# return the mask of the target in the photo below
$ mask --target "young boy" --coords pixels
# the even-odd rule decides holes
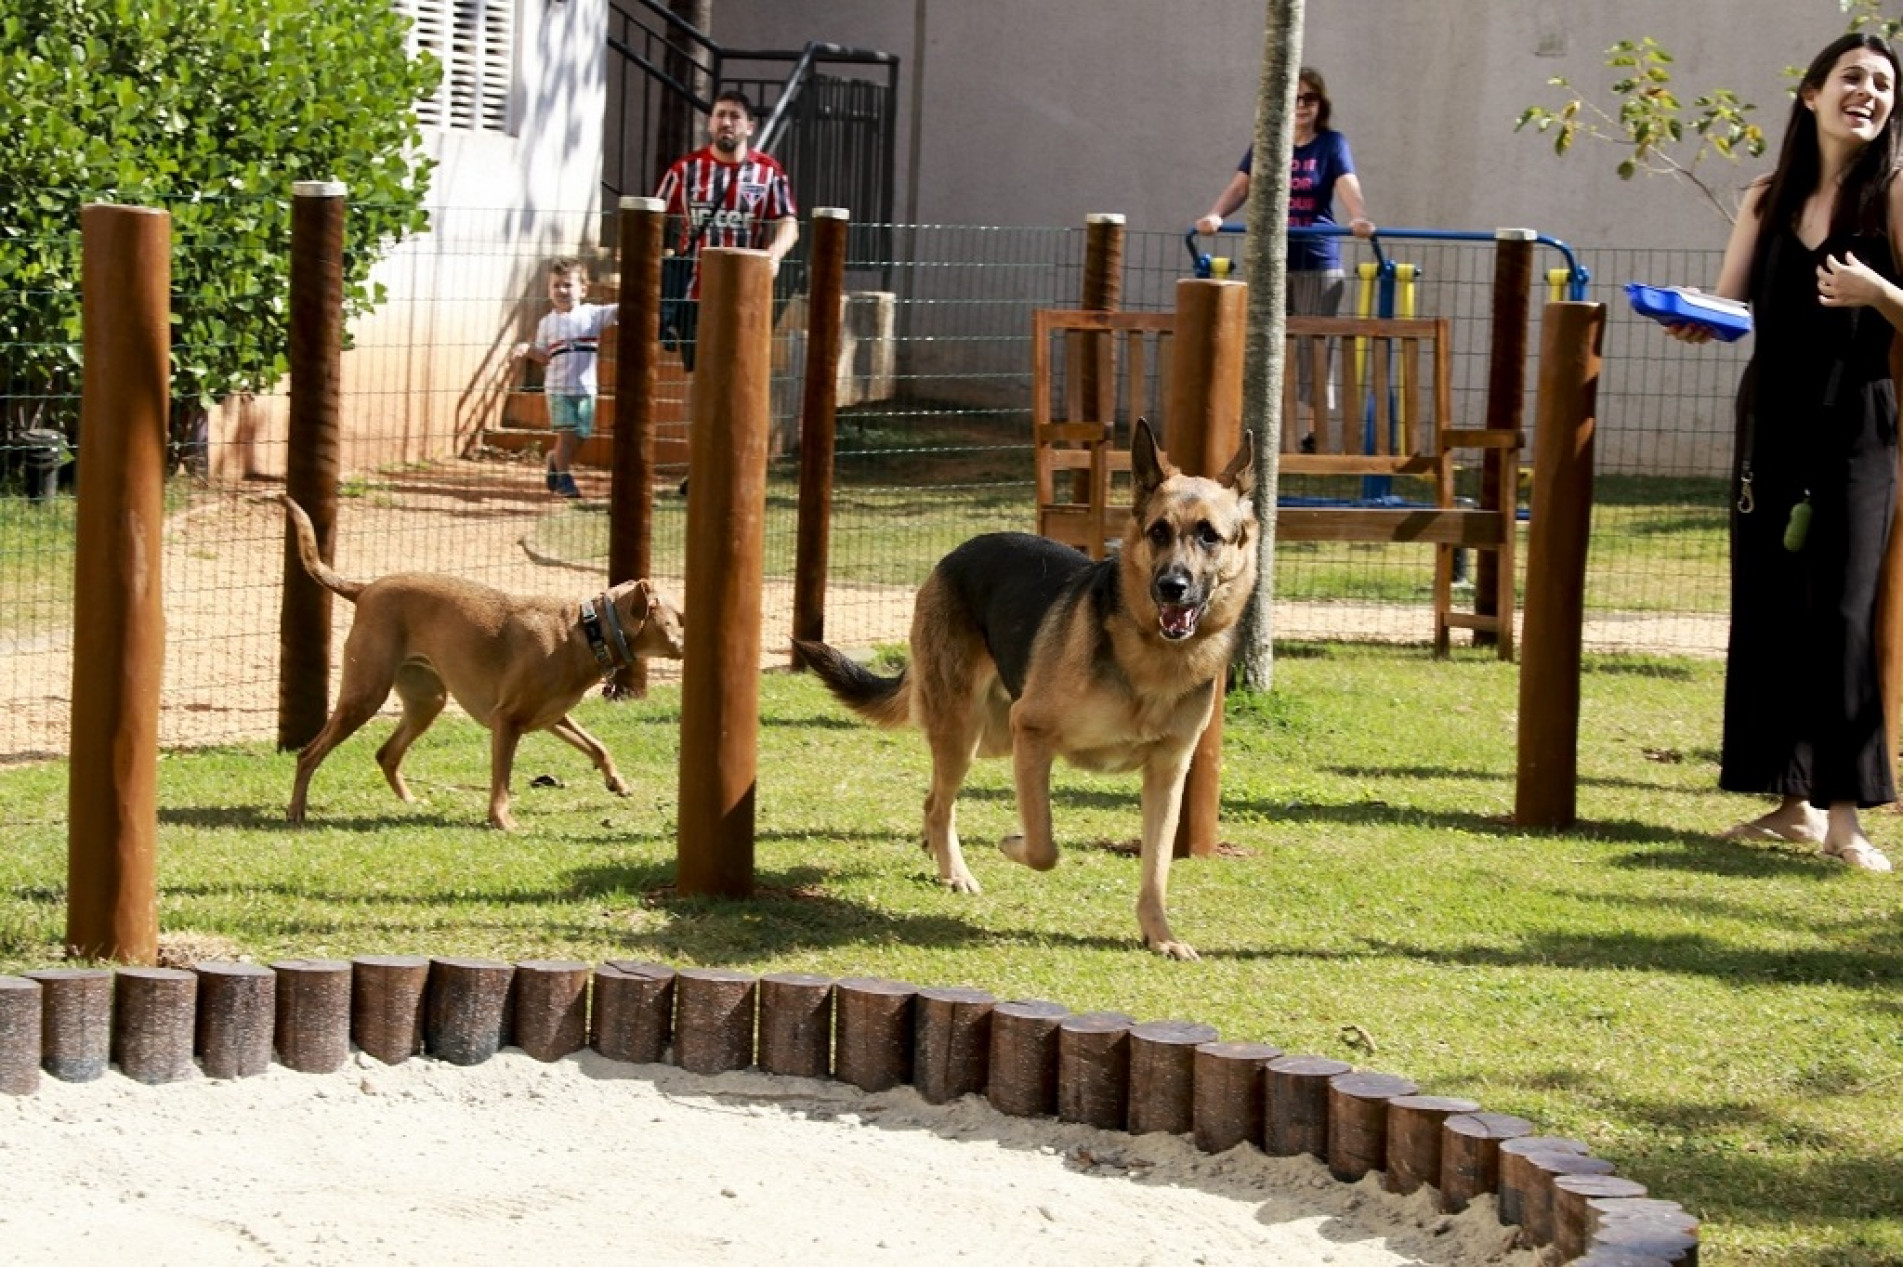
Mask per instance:
[[[555,442],[546,473],[548,491],[569,499],[581,497],[569,466],[582,442],[592,434],[595,408],[599,336],[617,321],[618,306],[585,303],[589,277],[581,260],[565,256],[551,262],[546,283],[553,310],[540,319],[533,343],[518,343],[512,351],[512,364],[525,356],[547,367],[544,391]]]

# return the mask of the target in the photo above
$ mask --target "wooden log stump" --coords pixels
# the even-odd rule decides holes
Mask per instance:
[[[852,978],[838,981],[835,991],[835,1078],[868,1092],[885,1090],[909,1081],[912,1075],[915,987],[906,983],[870,978]]]
[[[992,1011],[991,1039],[986,1096],[993,1107],[1003,1114],[1022,1117],[1052,1116],[1057,1110],[1058,1065],[1058,1027],[1069,1011],[1061,1004],[1039,1000],[1016,1000],[998,1004]]]
[[[821,1079],[831,1076],[834,999],[834,980],[819,974],[785,972],[763,975],[759,984],[759,1067],[767,1073]]]
[[[104,969],[75,968],[39,970],[24,975],[42,985],[42,1069],[60,1081],[88,1082],[104,1075],[111,1055],[111,1010],[114,987],[112,972]]]
[[[984,1094],[988,1083],[992,1016],[996,1001],[991,993],[972,987],[925,987],[918,991],[915,1013],[913,1082],[921,1097],[928,1103],[942,1104],[967,1094]]]
[[[1130,1030],[1128,1128],[1132,1135],[1158,1132],[1180,1135],[1191,1131],[1195,1122],[1195,1068],[1197,1047],[1219,1039],[1215,1027],[1197,1022],[1153,1021],[1137,1024]]]
[[[1623,1220],[1643,1220],[1693,1233],[1700,1230],[1700,1220],[1676,1201],[1647,1197],[1623,1198],[1596,1197],[1587,1199],[1587,1239],[1603,1225]]]
[[[232,1079],[262,1074],[269,1069],[274,1048],[276,975],[271,969],[259,965],[231,962],[203,962],[193,965],[198,978],[194,1047],[207,1078]]]
[[[1645,1254],[1672,1264],[1697,1267],[1700,1235],[1647,1219],[1633,1218],[1609,1222],[1594,1233],[1589,1244],[1589,1254],[1622,1251],[1629,1254]]]
[[[270,965],[277,975],[275,1045],[279,1062],[288,1068],[305,1073],[329,1073],[343,1067],[349,1056],[351,1015],[352,972],[350,962],[332,959],[286,959]]]
[[[1671,1260],[1644,1252],[1610,1248],[1593,1249],[1575,1261],[1567,1267],[1672,1267]]]
[[[396,1065],[425,1050],[426,1002],[431,961],[422,956],[385,956],[359,956],[352,961],[351,988],[351,1038],[364,1053],[387,1065]]]
[[[1117,1012],[1100,1011],[1068,1016],[1058,1025],[1058,1119],[1064,1121],[1085,1124],[1108,1130],[1125,1130],[1128,1122],[1130,1058],[1130,1031],[1136,1023],[1134,1018]]]
[[[122,1073],[138,1082],[155,1085],[180,1080],[193,1074],[194,1011],[197,977],[189,971],[151,967],[121,967],[114,972],[112,1056]]]
[[[514,967],[499,960],[432,957],[425,1006],[425,1045],[430,1054],[453,1065],[472,1066],[492,1058],[510,1039],[509,1005]]]
[[[1442,1125],[1442,1158],[1439,1182],[1439,1208],[1445,1213],[1461,1213],[1476,1196],[1496,1194],[1499,1184],[1499,1151],[1503,1141],[1531,1135],[1534,1128],[1530,1121],[1513,1115],[1480,1112],[1451,1115]]]
[[[679,970],[675,978],[676,1016],[674,1051],[676,1064],[690,1072],[707,1075],[747,1068],[753,1064],[757,979],[749,974],[724,969],[692,968]]]
[[[676,971],[669,966],[637,961],[606,961],[597,968],[594,981],[593,1048],[606,1059],[651,1064],[665,1062],[672,1038]]]
[[[1329,1083],[1329,1170],[1338,1181],[1354,1183],[1372,1170],[1385,1170],[1388,1106],[1391,1100],[1418,1092],[1417,1084],[1399,1076],[1369,1071],[1353,1071],[1335,1076]]]
[[[1329,1080],[1353,1070],[1349,1063],[1324,1057],[1295,1055],[1278,1057],[1267,1065],[1265,1089],[1266,1121],[1263,1151],[1273,1156],[1311,1155],[1326,1162],[1329,1151]]]
[[[1533,1175],[1525,1159],[1531,1154],[1541,1152],[1567,1152],[1584,1155],[1588,1146],[1582,1141],[1566,1137],[1528,1135],[1503,1141],[1499,1146],[1499,1160],[1497,1217],[1502,1224],[1523,1226],[1525,1221],[1524,1203],[1526,1194],[1533,1181]]]
[[[0,976],[0,1094],[29,1095],[38,1090],[41,1069],[44,989],[39,982],[24,977]]]
[[[1562,1174],[1552,1180],[1552,1244],[1561,1262],[1567,1262],[1584,1254],[1590,1232],[1588,1201],[1595,1198],[1644,1198],[1648,1189],[1641,1183],[1613,1174]]]
[[[1244,1142],[1255,1143],[1264,1138],[1266,1065],[1283,1054],[1279,1048],[1264,1043],[1215,1041],[1202,1043],[1195,1050],[1193,1124],[1195,1144],[1202,1152],[1221,1153]]]
[[[1477,1112],[1481,1106],[1476,1101],[1454,1097],[1403,1095],[1389,1101],[1387,1116],[1386,1167],[1384,1173],[1384,1185],[1388,1191],[1401,1195],[1411,1194],[1423,1185],[1438,1185],[1441,1173],[1443,1124],[1450,1116]]]
[[[582,1049],[587,1044],[587,1023],[589,967],[584,962],[564,960],[529,960],[516,962],[512,983],[512,1032],[515,1045],[537,1061],[554,1062]]]
[[[1552,1245],[1555,1232],[1554,1182],[1564,1175],[1609,1175],[1616,1169],[1610,1161],[1581,1153],[1557,1152],[1535,1152],[1524,1155],[1518,1167],[1527,1178],[1521,1196],[1521,1240],[1532,1248]]]

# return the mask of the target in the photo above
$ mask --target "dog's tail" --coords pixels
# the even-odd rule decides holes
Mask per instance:
[[[798,660],[819,678],[841,702],[864,719],[887,728],[903,726],[910,721],[910,671],[893,678],[880,677],[824,642],[793,640]]]
[[[281,494],[279,499],[285,507],[290,522],[296,534],[299,557],[306,572],[321,586],[353,603],[369,583],[346,579],[326,564],[319,554],[314,527],[306,513],[288,494]]]

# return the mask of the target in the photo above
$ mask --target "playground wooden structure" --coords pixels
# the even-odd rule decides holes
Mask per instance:
[[[1501,659],[1513,656],[1515,505],[1522,438],[1518,429],[1458,426],[1452,415],[1449,319],[1290,316],[1280,469],[1284,476],[1423,477],[1431,481],[1432,503],[1399,503],[1394,499],[1277,505],[1278,540],[1430,544],[1434,547],[1433,620],[1435,655],[1447,656],[1455,627],[1492,634]],[[1165,375],[1176,324],[1173,314],[1044,309],[1033,314],[1033,412],[1037,531],[1099,557],[1120,534],[1128,508],[1129,435],[1137,416],[1161,422],[1165,446],[1171,446]],[[1483,571],[1493,602],[1460,612],[1454,605],[1455,551],[1463,547],[1489,552],[1495,564]],[[1494,456],[1501,478],[1487,481],[1478,505],[1462,504],[1455,490],[1456,454],[1474,452]],[[1332,383],[1339,409],[1328,409],[1329,392],[1317,389],[1299,401],[1295,365],[1305,358],[1314,384]]]

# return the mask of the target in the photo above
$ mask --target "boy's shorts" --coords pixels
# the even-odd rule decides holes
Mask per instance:
[[[550,426],[554,431],[574,432],[579,439],[586,440],[592,435],[595,410],[595,398],[590,395],[567,395],[549,394],[547,398]]]

